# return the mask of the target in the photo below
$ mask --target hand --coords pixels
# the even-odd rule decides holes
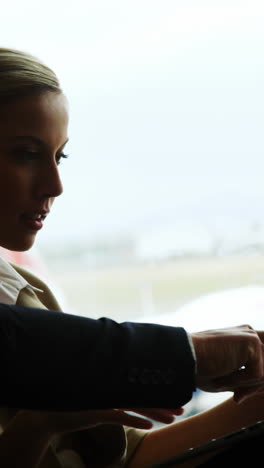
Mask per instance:
[[[246,383],[240,387],[236,389],[234,399],[239,403],[241,403],[250,397],[256,394],[257,393],[264,393],[264,379],[257,379],[257,380]],[[263,344],[264,342],[264,332],[262,331],[257,331],[258,335],[262,342]]]
[[[178,409],[162,409],[150,408],[146,409],[140,408],[127,408],[125,409],[113,409],[93,410],[74,412],[54,412],[24,411],[26,415],[38,420],[52,436],[87,429],[87,428],[101,424],[117,424],[124,425],[141,429],[151,429],[154,423],[148,419],[167,424],[173,423],[176,415],[181,415],[184,411],[182,408]],[[131,413],[132,412],[141,415],[129,414],[127,412]]]
[[[212,330],[191,334],[196,355],[197,363],[197,385],[200,389],[211,392],[228,391],[233,391],[235,400],[240,401],[242,393],[244,398],[257,392],[263,386],[264,370],[264,346],[262,340],[264,340],[264,332],[258,332],[248,325],[241,325],[241,326]],[[243,392],[241,393],[241,388],[243,388]]]

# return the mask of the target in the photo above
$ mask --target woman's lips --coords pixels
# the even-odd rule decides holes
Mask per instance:
[[[35,215],[29,216],[23,215],[25,216],[22,216],[23,223],[31,230],[36,231],[40,230],[43,226],[43,222],[45,217],[40,215]]]

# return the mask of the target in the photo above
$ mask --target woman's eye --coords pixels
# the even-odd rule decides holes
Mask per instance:
[[[22,149],[16,149],[12,152],[13,158],[14,156],[16,160],[21,163],[34,162],[41,162],[45,163],[45,161],[49,161],[51,157],[50,156],[46,158],[41,152],[37,151],[28,150]],[[68,158],[68,154],[61,153],[56,156],[56,159],[57,165],[61,165],[62,159]]]
[[[65,154],[66,153],[62,153],[58,155],[57,160],[57,165],[60,165],[62,161],[62,159],[66,159],[70,156]]]

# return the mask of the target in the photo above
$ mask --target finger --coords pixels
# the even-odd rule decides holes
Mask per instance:
[[[177,408],[179,409],[175,410],[175,415],[178,415],[179,416],[183,414],[185,410],[183,409],[185,408]]]
[[[166,409],[168,410],[173,414],[177,416],[178,415],[182,415],[184,412],[184,408],[180,407],[182,408],[178,408],[174,409],[176,408],[170,409],[172,408]]]
[[[256,375],[251,376],[251,371],[245,368],[242,368],[230,374],[223,377],[218,377],[211,380],[212,385],[215,389],[215,391],[235,391],[233,390],[241,387],[246,388],[251,387],[252,391],[254,386],[257,387],[262,386],[263,382],[263,377],[260,378],[255,376]]]
[[[264,385],[259,386],[243,387],[236,390],[235,389],[234,396],[234,401],[236,401],[238,403],[242,403],[249,398],[259,393],[260,393],[264,392]]]
[[[128,410],[131,411],[153,420],[163,423],[168,424],[172,423],[175,419],[175,415],[182,414],[182,413],[181,409],[174,410],[168,409],[150,408],[144,409],[146,408],[134,408]]]
[[[259,337],[262,342],[263,344],[264,342],[264,331],[263,330],[259,331],[261,330],[257,330],[257,333]]]
[[[254,343],[254,346],[249,346],[248,351],[248,359],[243,370],[243,371],[240,376],[243,382],[244,381],[249,380],[253,378],[262,378],[264,375],[264,361],[263,357],[264,353],[264,347],[263,343]]]
[[[122,411],[132,411],[136,412],[151,411],[159,411],[157,412],[164,411],[172,413],[170,414],[178,415],[183,413],[184,412],[184,408],[180,407],[182,408],[121,408]]]
[[[101,416],[101,423],[111,423],[109,424],[115,423],[141,429],[150,429],[153,427],[153,423],[147,419],[133,415],[127,413],[123,411],[118,409],[113,409],[115,410],[111,410],[103,411],[101,415],[96,415],[97,420]]]
[[[138,413],[141,414],[146,417],[162,423],[169,424],[175,421],[175,415],[170,412],[169,410],[157,409],[151,409],[143,410],[143,409],[139,411],[137,410]]]

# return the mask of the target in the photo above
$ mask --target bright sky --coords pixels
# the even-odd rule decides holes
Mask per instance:
[[[52,214],[39,238],[39,244],[62,238],[104,236],[110,233],[143,231],[190,222],[222,227],[230,222],[264,222],[263,148],[264,100],[264,1],[247,0],[183,0],[82,0],[67,1],[63,0],[14,0],[6,3],[1,12],[1,46],[26,50],[36,55],[57,72],[70,103],[71,115],[69,158],[61,169],[66,192],[57,201]]]

